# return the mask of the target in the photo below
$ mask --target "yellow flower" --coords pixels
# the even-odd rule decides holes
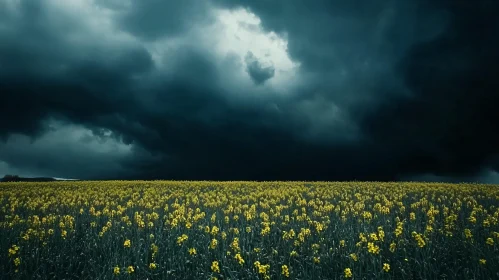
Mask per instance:
[[[246,262],[244,260],[239,253],[235,255],[235,259],[237,260],[240,265],[242,265]]]
[[[355,261],[359,260],[358,259],[357,255],[355,253],[351,253],[353,254],[350,254],[350,257]]]
[[[467,239],[471,239],[473,235],[472,236],[471,230],[466,228],[464,231],[465,236]]]
[[[16,245],[13,245],[10,249],[9,247],[8,254],[9,252],[9,257],[13,256],[13,255],[17,254],[17,253],[19,249],[20,248]]]
[[[396,248],[396,243],[394,242],[393,241],[390,245],[389,249],[392,253],[395,252]]]
[[[188,236],[186,234],[182,234],[181,236],[177,238],[177,243],[179,246],[183,244],[182,243],[186,241],[187,239],[188,241]]]
[[[211,266],[211,270],[216,273],[220,273],[220,270],[218,261],[213,261]]]
[[[233,250],[237,252],[240,251],[239,242],[239,238],[237,237],[235,237],[233,241],[230,245],[230,246]]]
[[[210,246],[208,246],[212,249],[215,249],[217,247],[218,243],[217,239],[212,239],[210,243]]]
[[[422,246],[423,248],[426,244],[425,240],[424,240],[422,235],[415,232],[412,232],[412,234],[413,238],[417,241],[418,247],[422,248]]]
[[[397,238],[398,237],[403,233],[403,222],[397,222],[397,226],[395,230],[395,234]]]
[[[14,262],[15,266],[19,266],[21,262],[20,258],[18,257],[14,259]]]
[[[345,247],[345,240],[340,240],[340,247]]]
[[[159,249],[157,245],[153,243],[154,244],[151,244],[152,257],[154,258],[157,253]]]
[[[216,236],[218,234],[219,230],[220,229],[216,226],[213,226],[211,230],[211,234],[212,236]]]
[[[135,271],[133,266],[128,266],[127,269],[128,274],[131,274],[135,272],[133,271]]]
[[[345,278],[352,278],[353,275],[350,268],[345,268],[344,273]]]
[[[254,266],[258,269],[258,273],[261,274],[265,275],[270,269],[270,265],[266,264],[268,265],[260,265],[262,264],[258,261],[257,260],[254,264]]]
[[[494,245],[494,240],[493,239],[489,237],[488,239],[487,237],[486,244],[492,246]]]
[[[313,257],[313,259],[314,263],[319,264],[320,262],[320,257]]]
[[[8,252],[9,257],[14,255],[18,252],[13,249],[10,248],[9,247]]]
[[[117,266],[115,266],[113,270],[113,272],[115,275],[119,275],[120,273],[120,268]]]
[[[299,255],[298,254],[297,252],[293,250],[290,254],[291,257],[295,257]]]
[[[266,236],[270,234],[270,227],[266,226],[267,227],[262,228],[261,232],[261,236]]]
[[[485,265],[486,264],[486,260],[484,259],[480,259],[479,262],[481,265]]]
[[[384,241],[385,233],[382,228],[383,227],[379,227],[378,230],[378,235],[380,240],[383,241]]]
[[[380,250],[379,246],[378,246],[371,242],[368,242],[368,252],[372,254],[379,254]]]
[[[432,232],[433,231],[433,227],[431,225],[427,225],[426,227],[426,231],[428,232]]]
[[[290,274],[289,275],[289,270],[287,265],[282,265],[282,270],[281,274],[288,278]]]
[[[385,272],[389,272],[390,268],[390,265],[388,263],[384,263],[383,265],[383,269]]]
[[[197,252],[195,248],[190,248],[188,251],[190,255],[196,255],[197,253]]]
[[[128,239],[124,241],[124,247],[126,248],[130,248],[131,246],[131,241]]]
[[[157,268],[157,265],[154,263],[150,263],[149,265],[149,269],[153,270]]]

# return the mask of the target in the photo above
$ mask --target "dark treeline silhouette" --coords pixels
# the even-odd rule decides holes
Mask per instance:
[[[54,178],[46,177],[25,178],[24,178],[17,175],[5,175],[0,181],[1,182],[41,182],[56,181]]]

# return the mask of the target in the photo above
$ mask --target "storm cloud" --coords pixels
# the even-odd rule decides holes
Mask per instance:
[[[246,69],[248,73],[252,79],[256,84],[262,84],[267,80],[271,78],[275,75],[275,68],[272,66],[263,66],[254,56],[252,52],[248,52],[246,56],[245,55],[245,60],[247,67]]]
[[[499,83],[498,22],[493,13],[499,9],[497,1],[406,0],[349,1],[339,0],[294,1],[206,0],[198,1],[78,0],[70,1],[0,0],[0,172],[24,175],[92,179],[133,179],[302,180],[430,180],[495,182],[499,168]]]

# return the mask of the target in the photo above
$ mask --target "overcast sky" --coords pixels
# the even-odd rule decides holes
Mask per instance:
[[[272,0],[0,0],[0,174],[90,179],[193,179],[220,180],[406,180],[499,182],[499,39],[498,0]]]

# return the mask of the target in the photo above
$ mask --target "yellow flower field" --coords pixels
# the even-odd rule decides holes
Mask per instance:
[[[499,279],[499,187],[490,185],[421,183],[335,182],[203,182],[178,181],[84,181],[78,182],[22,183],[0,183],[0,279],[345,279]]]

